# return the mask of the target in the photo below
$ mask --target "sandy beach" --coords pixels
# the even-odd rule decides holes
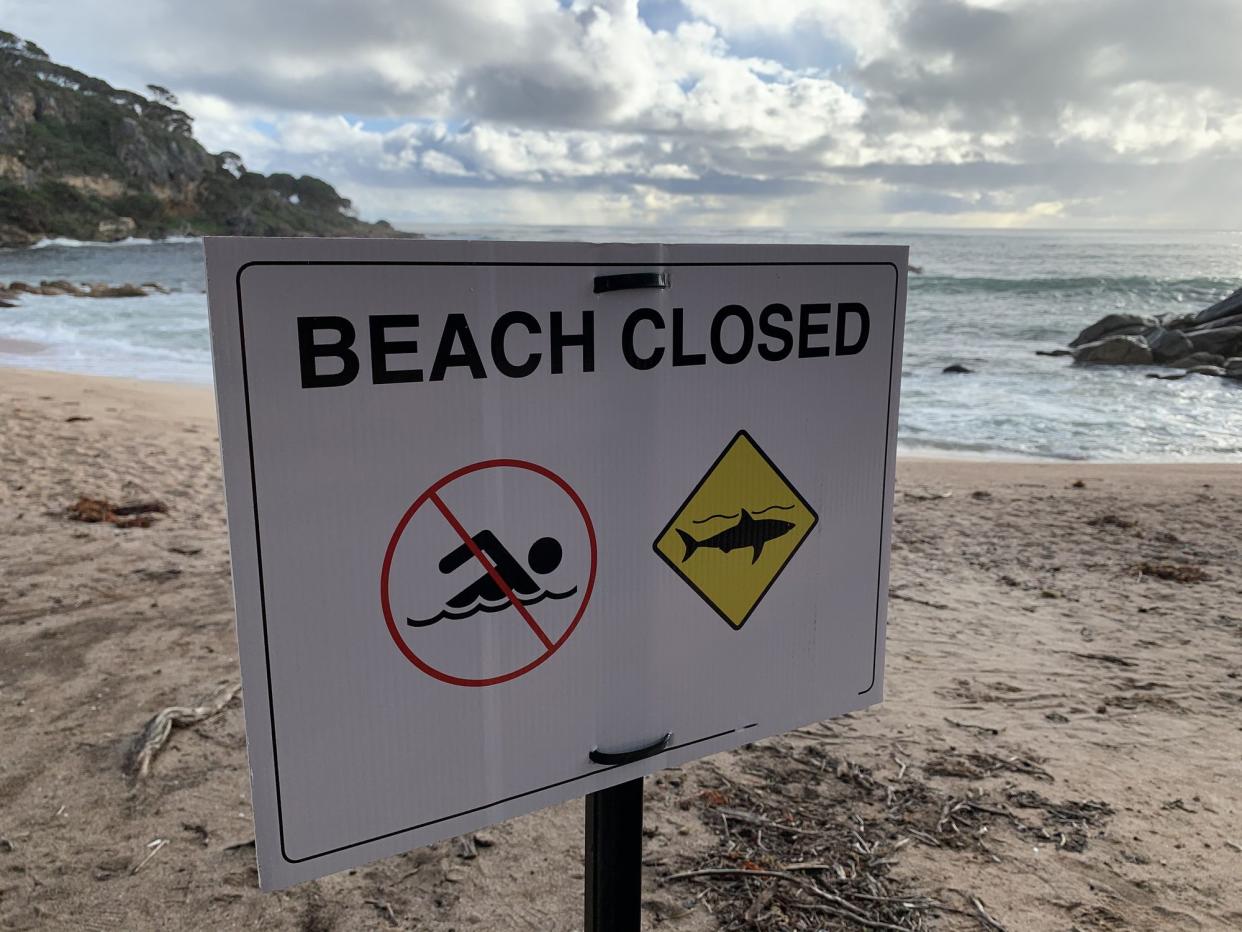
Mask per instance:
[[[648,779],[644,922],[659,929],[793,928],[813,914],[781,912],[802,865],[832,861],[846,886],[866,872],[889,895],[929,929],[1237,929],[1242,925],[1242,599],[1237,580],[1242,471],[1237,465],[1096,465],[904,459],[898,463],[886,698],[883,705]],[[580,929],[583,807],[579,801],[490,828],[469,845],[454,840],[271,895],[257,891],[241,700],[196,724],[175,728],[143,778],[132,776],[133,744],[150,718],[166,707],[190,706],[239,680],[213,398],[209,389],[0,369],[0,927],[15,929]],[[167,507],[145,527],[71,521],[65,510],[83,496],[117,503],[155,500]],[[819,927],[861,928],[846,908],[822,898]],[[734,872],[674,878],[704,868]]]

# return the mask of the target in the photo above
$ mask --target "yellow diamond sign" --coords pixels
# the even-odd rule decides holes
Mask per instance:
[[[817,514],[746,431],[739,431],[704,475],[653,544],[656,553],[736,630],[742,627],[818,521]]]

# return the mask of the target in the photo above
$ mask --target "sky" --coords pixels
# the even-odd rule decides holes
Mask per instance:
[[[181,0],[0,0],[0,27],[39,43],[53,59],[132,90],[155,83],[171,89],[195,120],[195,136],[213,151],[234,150],[250,170],[316,174],[337,186],[363,216],[417,229],[419,224],[532,224],[730,229],[757,226],[807,230],[845,227],[1238,228],[1242,189],[1242,3],[1237,0],[586,0],[216,0],[204,4]]]

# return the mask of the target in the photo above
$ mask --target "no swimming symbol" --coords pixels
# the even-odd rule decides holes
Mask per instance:
[[[381,573],[381,604],[389,633],[404,656],[419,669],[442,682],[465,686],[487,686],[509,681],[539,666],[562,646],[580,622],[593,589],[597,560],[595,531],[584,503],[564,479],[542,466],[519,460],[489,460],[458,469],[434,483],[406,510],[389,541]]]

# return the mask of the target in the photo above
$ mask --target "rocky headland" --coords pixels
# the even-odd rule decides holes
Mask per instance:
[[[237,153],[210,153],[192,137],[192,118],[178,107],[177,98],[163,87],[148,85],[148,96],[115,88],[105,82],[50,60],[41,47],[0,31],[0,246],[25,246],[53,236],[110,242],[132,237],[162,238],[173,234],[402,236],[386,222],[367,223],[354,216],[350,202],[322,179],[278,173],[266,175],[247,170]]]
[[[1078,364],[1123,364],[1167,367],[1182,371],[1168,374],[1150,373],[1151,377],[1173,380],[1193,375],[1213,376],[1242,380],[1242,288],[1224,299],[1196,313],[1149,316],[1125,313],[1109,314],[1087,327],[1069,344],[1070,349],[1041,353],[1045,355],[1071,355]]]

